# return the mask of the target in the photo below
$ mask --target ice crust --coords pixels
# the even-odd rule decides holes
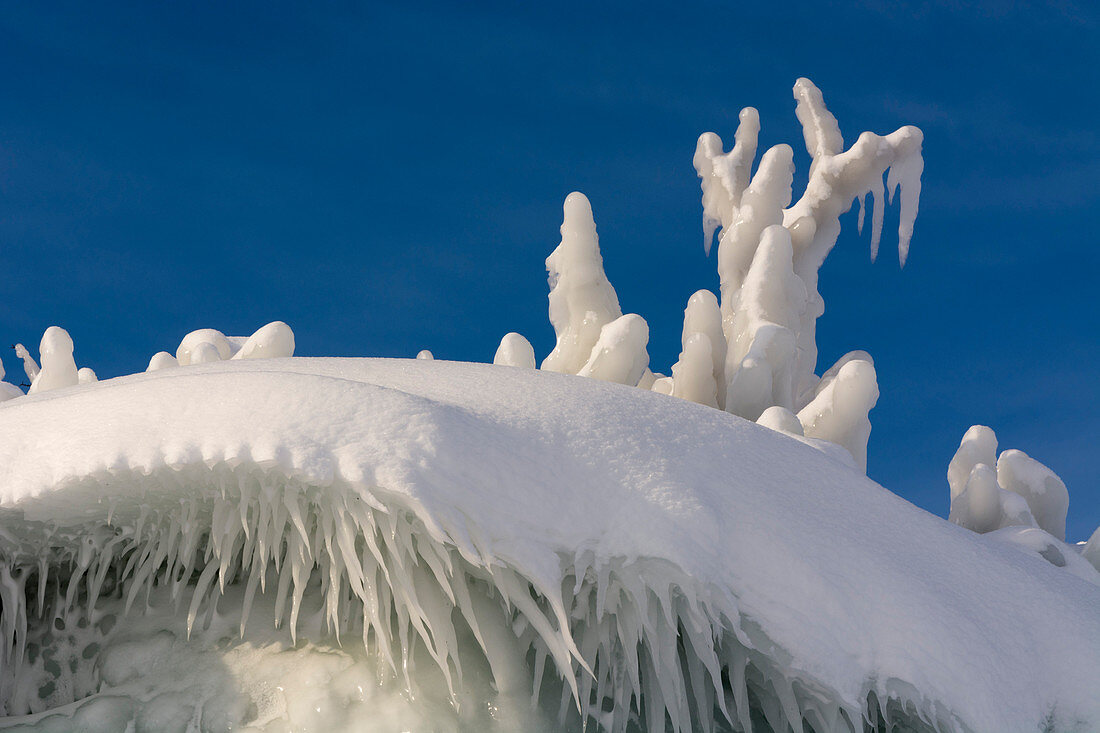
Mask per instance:
[[[885,707],[946,730],[1004,731],[1100,726],[1100,588],[1006,542],[992,542],[921,511],[802,441],[717,410],[617,385],[530,370],[434,361],[298,358],[224,361],[153,372],[35,395],[0,406],[3,631],[6,669],[25,655],[23,625],[43,603],[30,592],[45,567],[60,574],[58,607],[77,607],[111,571],[127,578],[105,602],[145,604],[146,589],[177,593],[191,633],[225,635],[211,599],[253,593],[257,616],[247,622],[246,639],[280,619],[311,645],[343,628],[342,645],[354,645],[355,616],[385,606],[393,624],[439,669],[439,684],[459,697],[474,678],[455,664],[472,646],[485,649],[500,701],[538,689],[575,724],[577,705],[610,731],[647,721],[649,730],[663,731],[665,713],[675,730],[709,730],[710,716],[746,727],[752,699],[778,729],[806,718],[819,731],[856,729],[872,694]],[[459,617],[489,618],[506,614],[486,628],[514,631],[473,641],[455,636]],[[271,680],[240,678],[257,715],[290,714],[263,694]],[[383,652],[374,633],[367,644],[399,674],[404,643]],[[144,713],[147,701],[131,690],[131,707]],[[172,575],[177,562],[195,570]]]

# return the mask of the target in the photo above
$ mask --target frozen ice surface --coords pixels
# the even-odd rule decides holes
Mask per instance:
[[[417,662],[411,682],[438,720],[388,728],[458,730],[472,708],[447,704],[492,679],[500,710],[530,710],[508,703],[539,689],[543,706],[577,723],[577,704],[611,731],[666,716],[677,730],[710,730],[698,711],[743,725],[752,709],[778,723],[805,717],[818,731],[856,727],[869,699],[910,724],[923,718],[947,730],[993,731],[1094,729],[1100,725],[1100,587],[1066,570],[1073,562],[1048,533],[990,540],[925,513],[803,441],[718,410],[623,386],[533,370],[417,360],[295,358],[214,362],[108,380],[77,389],[42,393],[0,405],[1,602],[5,668],[22,658],[37,686],[29,692],[7,678],[0,690],[12,702],[74,697],[58,714],[173,721],[186,717],[191,697],[148,695],[131,677],[134,660],[160,654],[153,680],[177,679],[204,704],[189,720],[306,720],[312,712],[338,722],[361,702],[354,690],[378,672],[399,677],[406,645]],[[35,649],[39,586],[65,629],[74,665],[53,674]],[[130,637],[77,623],[93,591],[120,624],[132,602],[133,655],[111,652]],[[356,631],[356,617],[417,642],[381,650],[381,634]],[[374,705],[401,721],[401,696],[373,686]],[[118,683],[85,700],[94,673]],[[516,730],[518,726],[477,719],[467,730]]]

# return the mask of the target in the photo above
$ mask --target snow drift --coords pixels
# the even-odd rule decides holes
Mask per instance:
[[[124,643],[154,659],[146,675],[186,679],[195,672],[169,653],[187,634],[235,649],[261,637],[275,649],[301,654],[301,633],[313,644],[360,646],[382,667],[381,678],[424,699],[442,698],[436,714],[457,729],[534,729],[540,718],[573,730],[587,717],[608,730],[715,730],[752,725],[822,731],[858,729],[872,699],[885,716],[944,730],[1033,730],[1045,720],[1059,730],[1100,723],[1100,587],[916,509],[811,445],[720,411],[638,390],[527,369],[418,360],[283,359],[222,362],[154,372],[36,395],[0,407],[0,465],[4,465],[2,556],[5,706],[16,715],[71,701],[37,693],[62,678],[99,705],[101,718],[136,716],[154,702],[113,650]],[[181,700],[247,724],[295,718],[295,698],[315,688],[288,689],[286,679],[241,675],[215,691],[183,686]],[[98,636],[98,652],[72,646],[71,660],[41,653],[61,629],[99,624],[105,597],[121,619],[159,614],[177,620],[136,640],[119,631]],[[323,669],[326,725],[298,729],[371,730],[368,709],[352,721],[337,694],[347,669]],[[496,712],[467,703],[480,678]]]

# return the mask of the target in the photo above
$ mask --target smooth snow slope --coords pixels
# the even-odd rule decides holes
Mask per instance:
[[[454,548],[473,566],[511,569],[550,599],[577,568],[616,568],[620,576],[654,559],[671,566],[677,594],[699,604],[705,616],[755,647],[799,687],[827,694],[841,710],[862,710],[869,692],[900,699],[939,724],[978,731],[1100,729],[1100,588],[1007,546],[1000,547],[909,504],[840,462],[803,442],[723,412],[650,392],[592,380],[509,367],[416,360],[294,358],[216,363],[169,369],[53,391],[0,405],[0,508],[21,511],[25,521],[86,524],[149,501],[186,499],[186,487],[140,477],[253,465],[311,486],[337,486],[376,505],[400,498],[422,521],[434,540]],[[6,545],[9,562],[31,562]],[[3,528],[17,531],[9,511]]]

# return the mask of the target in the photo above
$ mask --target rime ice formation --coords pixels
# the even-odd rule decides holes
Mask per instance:
[[[604,272],[591,205],[583,194],[574,191],[565,200],[560,244],[545,261],[549,275],[549,317],[556,336],[555,348],[542,363],[542,370],[577,374],[588,364],[604,327],[622,316],[617,296]]]
[[[1100,571],[1100,528],[1098,528],[1090,537],[1082,549],[1082,557],[1088,561],[1096,570]]]
[[[797,413],[806,437],[822,439],[845,448],[852,456],[861,470],[866,471],[867,445],[871,429],[868,414],[877,402],[879,394],[874,366],[868,361],[856,359],[844,362],[834,377],[826,383],[808,404]]]
[[[1060,540],[1064,540],[1069,498],[1066,486],[1056,474],[1044,465],[1018,450],[1012,449],[1002,452],[997,461],[997,482],[1006,489],[1019,495],[1025,499],[1033,517],[1039,527]]]
[[[146,370],[148,372],[156,371],[167,368],[178,366],[179,364],[176,357],[164,351],[160,351],[155,354],[151,358]]]
[[[980,534],[985,538],[1020,549],[1088,582],[1100,585],[1100,529],[1082,547],[1065,543],[1065,529],[1069,498],[1066,486],[1052,470],[1018,450],[1006,450],[994,461],[998,444],[994,433],[989,427],[975,425],[966,432],[947,470],[951,496],[949,521]]]
[[[497,365],[511,366],[525,368],[536,368],[536,360],[533,348],[529,341],[520,334],[514,332],[504,335],[492,361]]]
[[[1053,471],[1021,451],[1013,449],[1004,451],[996,459],[997,441],[994,431],[985,426],[976,425],[969,428],[947,470],[951,494],[951,521],[980,533],[987,532],[1009,526],[1033,526],[1041,529],[1061,542],[1065,541],[1065,529],[1069,500],[1067,487]]]
[[[645,320],[635,314],[626,314],[606,324],[601,328],[598,339],[591,350],[589,359],[576,374],[635,387],[648,367],[649,357],[646,349],[649,337],[649,330]]]
[[[713,362],[711,340],[704,333],[691,333],[685,341],[678,362],[672,367],[673,375],[673,384],[672,395],[711,407],[718,407],[718,393],[713,371]]]
[[[153,371],[173,366],[185,366],[231,359],[266,359],[292,356],[295,348],[294,334],[290,327],[282,321],[275,321],[260,328],[249,337],[227,337],[220,331],[213,329],[200,329],[187,334],[178,347],[174,358],[165,352],[159,352],[152,358],[146,371]]]
[[[0,698],[8,715],[48,730],[99,720],[98,731],[141,725],[257,730],[273,725],[322,730],[580,731],[695,731],[760,730],[862,730],[865,716],[907,729],[986,731],[1094,725],[1100,718],[1094,683],[1100,676],[1100,587],[1074,576],[1075,559],[1033,533],[991,541],[930,516],[799,440],[691,402],[540,371],[432,361],[298,358],[269,362],[218,360],[10,402],[0,408],[0,559]]]
[[[289,357],[293,355],[295,347],[294,335],[290,327],[282,321],[275,321],[264,326],[251,335],[231,358],[236,359],[255,359]]]
[[[802,424],[796,415],[786,408],[776,405],[766,409],[755,422],[760,425],[777,431],[799,436],[804,436],[805,432]]]
[[[21,397],[25,394],[19,387],[3,380],[6,374],[3,364],[0,362],[0,403],[16,397]]]
[[[38,374],[40,369],[30,353],[23,344],[18,343],[13,346],[17,357],[23,361],[25,371],[28,381],[32,381]]]
[[[68,333],[60,327],[51,326],[45,332],[41,340],[40,349],[41,368],[32,381],[27,394],[31,394],[76,385],[79,381],[77,368],[73,356],[74,343]]]
[[[881,238],[883,194],[900,189],[899,257],[904,264],[921,186],[920,132],[908,127],[883,137],[864,132],[849,150],[815,86],[799,79],[796,111],[812,161],[806,193],[791,206],[793,151],[783,144],[765,151],[753,173],[760,124],[755,109],[743,109],[732,152],[713,133],[701,136],[694,161],[702,183],[706,246],[719,228],[719,296],[700,290],[686,303],[679,358],[668,376],[649,370],[647,321],[622,309],[604,271],[590,204],[579,192],[566,198],[560,244],[547,260],[555,348],[537,371],[534,349],[519,333],[504,336],[491,366],[435,361],[426,349],[415,360],[264,358],[293,356],[295,335],[282,321],[268,324],[246,339],[203,328],[150,360],[146,373],[100,382],[73,361],[71,339],[55,326],[42,339],[42,370],[19,348],[36,395],[0,401],[0,727],[30,731],[355,731],[723,733],[730,731],[1064,731],[1100,729],[1100,529],[1082,548],[1064,543],[1067,489],[1052,471],[1017,450],[1000,454],[992,429],[970,428],[948,470],[953,526],[912,506],[861,475],[878,387],[872,357],[854,350],[816,377],[817,274],[854,199],[873,198],[872,257]]]
[[[754,421],[773,406],[801,416],[807,437],[841,444],[864,471],[870,423],[867,414],[879,397],[872,360],[862,352],[861,365],[847,367],[842,384],[826,386],[817,375],[816,320],[825,310],[818,288],[818,271],[840,235],[840,217],[859,199],[861,231],[866,195],[872,196],[871,257],[875,258],[881,236],[884,195],[900,192],[899,259],[904,266],[917,213],[923,164],[921,131],[909,125],[883,137],[865,131],[846,151],[838,123],[825,106],[821,93],[809,80],[799,78],[794,88],[796,111],[812,161],[804,194],[792,205],[793,149],[783,143],[764,151],[754,172],[760,121],[755,108],[742,109],[732,151],[724,152],[721,139],[712,132],[700,136],[693,161],[702,186],[704,242],[707,255],[716,232],[720,230],[717,258],[720,298],[704,290],[694,294],[686,309],[680,357],[671,377],[658,377],[647,369],[617,368],[612,380],[715,407]],[[549,278],[549,317],[557,338],[555,348],[542,364],[543,370],[591,376],[604,373],[592,364],[597,344],[607,345],[622,334],[620,302],[604,271],[591,205],[584,195],[574,191],[565,199],[561,242],[546,261]],[[852,358],[851,353],[825,372],[832,380]],[[714,366],[709,380],[702,362],[708,349]],[[648,365],[648,356],[637,350],[636,361]]]
[[[178,365],[185,366],[190,364],[229,359],[233,352],[231,345],[223,333],[214,329],[207,328],[190,332],[183,339],[178,347],[175,355]]]

